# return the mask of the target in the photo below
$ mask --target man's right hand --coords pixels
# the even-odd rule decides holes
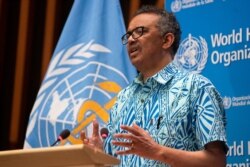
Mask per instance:
[[[86,135],[86,132],[85,131],[81,131],[81,140],[83,141],[83,145],[84,144],[97,148],[101,150],[103,150],[103,142],[99,133],[99,122],[98,124],[97,120],[93,120],[93,130],[92,137],[89,137],[89,139]]]

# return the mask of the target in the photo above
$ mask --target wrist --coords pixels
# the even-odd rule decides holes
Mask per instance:
[[[171,157],[167,156],[170,154],[168,154],[166,149],[169,149],[166,147],[158,144],[157,148],[155,149],[157,150],[155,156],[155,160],[160,161],[167,164],[170,164],[170,160],[169,158]]]

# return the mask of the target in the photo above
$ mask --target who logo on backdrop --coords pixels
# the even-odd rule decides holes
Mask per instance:
[[[223,105],[225,109],[229,109],[230,108],[232,104],[232,100],[231,97],[229,97],[225,96],[224,98],[223,96]]]
[[[172,12],[179,12],[181,10],[182,6],[182,1],[180,0],[176,0],[171,3],[171,8]]]
[[[175,61],[179,66],[188,71],[195,73],[202,73],[200,72],[204,69],[207,62],[208,54],[208,48],[206,40],[200,36],[198,37],[200,38],[193,37],[190,33],[180,44],[179,48],[175,56]]]

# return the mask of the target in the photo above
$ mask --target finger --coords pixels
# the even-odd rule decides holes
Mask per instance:
[[[84,139],[83,142],[83,144],[89,144],[89,142],[90,144],[89,139]]]
[[[93,132],[92,136],[95,137],[99,136],[99,124],[95,118],[93,121]]]
[[[144,130],[139,127],[139,126],[134,123],[132,126],[121,125],[121,127],[120,125],[121,129],[125,130],[137,136],[142,135],[140,134],[144,132]]]
[[[116,151],[117,156],[118,155],[124,155],[131,154],[135,151],[131,149],[126,149],[128,150],[124,150]]]
[[[143,129],[139,127],[136,123],[133,123],[132,127],[138,130],[143,130]]]
[[[141,134],[147,135],[148,133],[149,132],[140,127],[135,123],[133,123],[132,127],[136,130],[138,130],[136,131],[140,133],[137,135],[137,136]]]
[[[86,136],[86,135],[85,131],[81,131],[80,134],[81,139],[83,143],[84,144],[88,144],[89,142],[89,140]]]
[[[113,137],[116,138],[121,138],[131,140],[136,140],[136,137],[134,135],[126,133],[117,133],[119,134],[114,134]]]
[[[122,142],[116,141],[112,141],[112,144],[117,146],[128,147],[128,148],[132,147],[132,143],[130,142]]]
[[[84,141],[85,138],[86,140],[86,134],[84,130],[83,129],[80,133],[81,140]]]

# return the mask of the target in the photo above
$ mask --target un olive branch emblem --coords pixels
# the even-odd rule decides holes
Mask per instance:
[[[37,111],[43,103],[47,97],[49,91],[53,86],[57,84],[58,80],[58,76],[62,75],[66,75],[72,68],[72,66],[76,65],[85,64],[86,60],[94,56],[96,52],[103,52],[110,53],[111,51],[107,48],[101,45],[97,44],[92,41],[88,42],[90,43],[85,44],[81,43],[73,46],[66,50],[63,50],[56,54],[52,60],[51,59],[50,65],[45,78],[42,86],[40,89],[30,117],[30,122],[27,131],[26,136],[29,136],[34,129],[35,123],[39,114]],[[71,136],[67,139],[71,143],[78,143],[79,141],[75,136],[78,132],[91,122],[96,116],[100,117],[106,123],[108,119],[108,114],[107,110],[108,110],[114,105],[115,98],[113,98],[103,106],[100,106],[97,102],[90,100],[85,101],[82,105],[78,113],[77,118],[77,127],[72,131]],[[122,89],[117,83],[110,81],[104,81],[97,84],[100,88],[108,92],[117,93]],[[93,113],[86,119],[83,118],[84,114],[90,109]]]
[[[198,40],[197,38],[191,36],[191,34],[189,34],[188,38],[184,39],[180,45],[180,47],[178,51],[174,61],[181,67],[193,73],[199,73],[204,69],[207,62],[208,54],[208,47],[206,42],[205,39],[200,36]]]
[[[200,73],[204,68],[207,62],[208,52],[208,47],[206,42],[204,38],[200,37],[200,40],[202,48],[201,50],[202,50],[201,56],[202,54],[202,59],[198,65],[197,69],[196,70],[197,73]]]

